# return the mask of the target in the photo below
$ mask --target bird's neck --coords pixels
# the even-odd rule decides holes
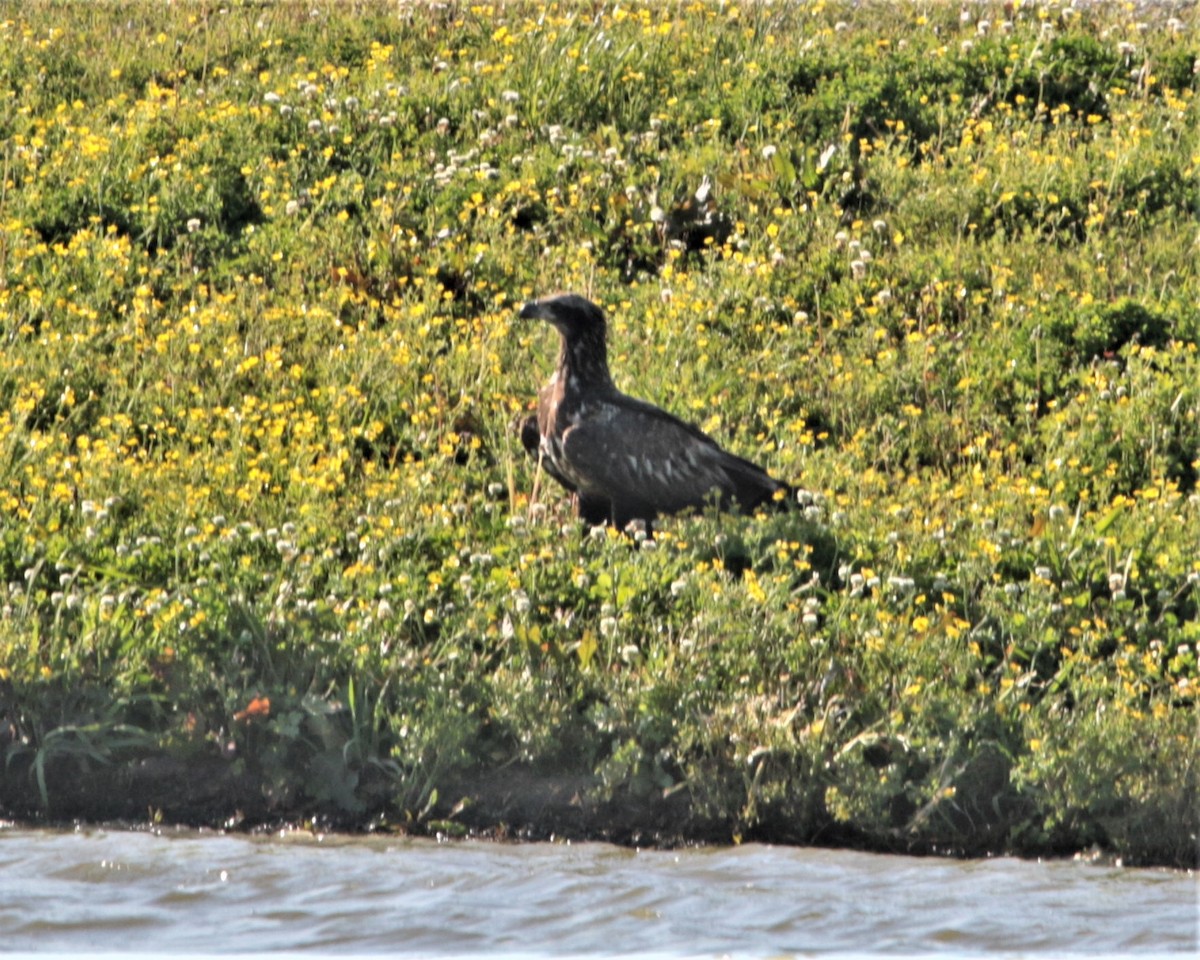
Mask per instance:
[[[607,362],[606,345],[602,334],[598,336],[578,336],[562,340],[558,361],[558,374],[560,382],[568,389],[581,388],[612,388],[613,384]]]

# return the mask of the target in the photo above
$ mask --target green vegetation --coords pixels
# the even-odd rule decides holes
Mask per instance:
[[[347,826],[729,841],[741,837],[919,851],[1061,853],[1098,845],[1134,863],[1192,864],[1200,827],[1197,744],[1200,625],[1200,137],[1196,98],[1200,29],[1193,7],[1041,4],[666,4],[354,5],[315,3],[0,4],[0,804],[10,817],[323,818]],[[803,487],[801,510],[784,516],[674,518],[652,540],[580,528],[559,489],[535,476],[512,429],[554,363],[554,332],[516,319],[521,301],[559,288],[588,294],[612,313],[612,364],[619,385],[699,423],[728,447]]]

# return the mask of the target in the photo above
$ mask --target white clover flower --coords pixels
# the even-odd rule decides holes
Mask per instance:
[[[502,101],[509,104],[515,104],[519,102],[521,98],[519,93],[513,90],[506,90],[502,92],[501,97]]]
[[[186,228],[189,233],[196,233],[201,227],[201,219],[193,217],[186,222]]]
[[[761,152],[764,159],[771,159],[777,152],[777,147],[771,143],[763,147]]]
[[[866,263],[860,259],[855,259],[850,264],[852,277],[856,280],[860,280],[864,278],[866,274]]]
[[[278,94],[273,91],[268,91],[263,98],[264,102],[270,104],[275,104],[280,102],[281,98]]]

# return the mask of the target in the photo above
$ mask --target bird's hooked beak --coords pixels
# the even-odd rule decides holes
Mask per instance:
[[[519,318],[524,320],[535,319],[549,319],[544,306],[540,301],[529,301],[521,309],[519,313]]]
[[[565,335],[565,330],[562,324],[562,318],[559,312],[552,303],[548,303],[544,301],[530,301],[525,304],[520,311],[519,316],[521,320],[540,320],[546,322]]]

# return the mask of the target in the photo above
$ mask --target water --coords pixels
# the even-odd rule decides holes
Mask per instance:
[[[954,861],[761,846],[675,851],[637,851],[598,844],[448,843],[377,837],[316,837],[300,833],[261,837],[190,832],[44,831],[0,830],[0,950],[64,954],[149,951],[182,954],[288,953],[345,955],[382,953],[428,957],[649,955],[664,958],[728,955],[756,957],[837,953],[908,955],[1195,955],[1198,942],[1196,876],[1180,872],[1129,869],[1084,862]]]

